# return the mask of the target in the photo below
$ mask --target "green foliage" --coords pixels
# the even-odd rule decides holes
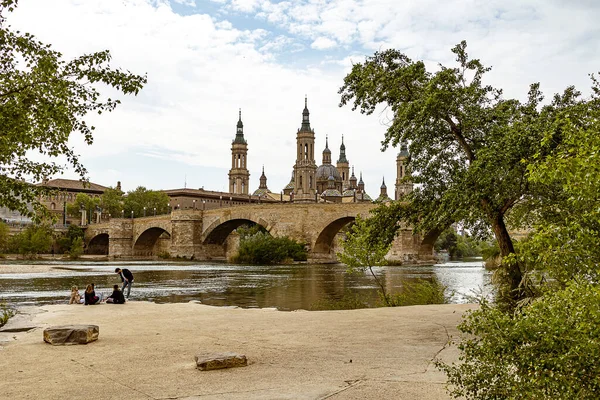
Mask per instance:
[[[440,71],[428,72],[423,61],[414,61],[397,50],[389,50],[378,52],[363,63],[354,65],[351,73],[346,76],[340,92],[342,105],[352,102],[354,108],[368,114],[373,113],[380,104],[388,106],[395,116],[385,135],[383,147],[396,146],[401,142],[410,144],[410,165],[415,174],[410,178],[418,186],[405,200],[410,204],[404,208],[393,208],[394,212],[418,231],[427,234],[441,232],[452,223],[460,221],[478,237],[485,238],[491,230],[496,237],[502,257],[515,253],[513,242],[507,230],[506,217],[518,203],[539,204],[539,199],[559,197],[548,186],[527,178],[531,164],[553,148],[544,141],[550,131],[550,142],[560,138],[563,132],[552,128],[570,114],[576,103],[586,103],[571,86],[560,95],[556,95],[548,105],[542,107],[543,96],[539,89],[539,84],[531,84],[526,102],[503,98],[501,89],[482,84],[485,73],[489,71],[479,60],[468,58],[464,40],[451,50],[456,56],[457,65],[452,68],[441,66]],[[502,299],[510,308],[528,294],[522,286],[523,272],[522,260],[503,264],[507,297]],[[390,217],[389,209],[381,213]]]
[[[307,260],[307,252],[303,244],[297,242],[287,237],[273,237],[267,232],[258,231],[251,235],[247,235],[240,239],[239,251],[232,261],[238,263],[247,263],[251,264],[264,265],[280,263],[288,260],[303,261]]]
[[[144,207],[146,207],[145,212],[146,216],[152,216],[154,213],[154,208],[156,208],[156,214],[166,214],[168,211],[169,198],[166,193],[159,191],[149,190],[141,186],[132,191],[128,192],[124,200],[125,217],[130,217],[132,210],[134,217],[142,217],[144,214]]]
[[[0,254],[4,253],[8,250],[9,246],[10,235],[9,228],[5,223],[0,221]]]
[[[11,317],[13,317],[16,313],[13,309],[9,307],[4,303],[0,303],[0,328],[4,326],[8,321]]]
[[[81,210],[83,209],[87,211],[87,221],[88,223],[92,221],[94,213],[101,203],[100,198],[90,196],[84,193],[78,193],[73,203],[67,204],[67,214],[73,217],[79,217],[81,214]]]
[[[446,296],[447,288],[445,285],[441,284],[438,279],[434,278],[431,280],[420,279],[414,282],[408,282],[403,284],[402,292],[389,295],[389,302],[391,306],[407,306],[416,305],[439,304],[445,304],[449,302],[449,298]],[[381,299],[385,304],[385,297]]]
[[[69,145],[69,138],[74,131],[83,135],[86,144],[92,144],[94,127],[87,124],[84,118],[89,113],[100,114],[114,110],[120,100],[102,97],[98,87],[105,85],[125,94],[137,94],[146,82],[146,77],[132,74],[127,71],[111,68],[109,50],[83,55],[68,61],[64,60],[62,53],[39,41],[31,34],[13,30],[6,22],[7,15],[17,6],[17,0],[1,0],[0,5],[0,67],[2,78],[0,82],[0,170],[0,205],[32,217],[38,220],[49,212],[38,200],[40,195],[49,193],[49,188],[27,184],[25,179],[41,182],[60,173],[65,167],[63,162],[49,161],[32,161],[36,159],[54,160],[58,157],[64,157],[72,168],[84,179],[86,172],[73,149]],[[28,203],[32,204],[34,212],[28,209]],[[31,157],[35,153],[42,157]]]
[[[59,254],[64,254],[65,252],[69,252],[75,239],[79,238],[83,239],[84,235],[84,232],[82,228],[76,225],[70,225],[65,235],[63,235],[55,239],[55,248]]]
[[[34,224],[28,226],[25,230],[11,237],[9,246],[11,251],[22,255],[33,256],[43,253],[47,253],[50,251],[53,241],[53,231],[48,225],[32,225]]]
[[[79,237],[78,237],[73,240],[73,241],[69,250],[69,257],[72,259],[77,259],[83,254],[84,250],[84,245],[83,238]]]
[[[104,214],[109,214],[112,218],[117,218],[122,216],[122,211],[124,208],[124,193],[120,190],[113,188],[109,188],[101,195],[101,206]]]
[[[552,188],[557,195],[551,198],[532,199],[537,208],[534,212],[529,212],[530,235],[520,248],[519,259],[531,270],[543,270],[562,285],[577,276],[585,275],[597,283],[600,279],[600,186],[600,86],[597,80],[592,76],[594,95],[590,101],[575,101],[578,99],[567,99],[561,100],[569,105],[558,116],[544,133],[543,148],[538,154],[537,161],[528,167],[530,172],[529,179],[537,184]],[[528,212],[528,203],[522,207]]]
[[[448,251],[449,256],[454,259],[457,258],[481,256],[480,242],[471,236],[465,235],[465,236],[457,234],[453,227],[449,227],[440,235],[434,245],[436,251],[444,250]]]
[[[600,287],[583,281],[569,283],[564,290],[549,292],[528,306],[516,311],[514,315],[508,314],[485,302],[479,310],[470,312],[459,328],[463,335],[458,346],[462,353],[459,364],[448,365],[441,362],[436,364],[449,375],[450,393],[456,398],[477,399],[596,399],[600,391],[600,311]]]
[[[361,294],[350,291],[346,291],[343,296],[339,299],[322,299],[313,303],[310,308],[312,311],[333,310],[351,310],[355,309],[370,308],[369,303],[367,299]]]
[[[346,264],[348,273],[354,273],[358,271],[364,272],[367,268],[380,288],[382,297],[384,301],[388,306],[392,305],[384,285],[374,271],[373,267],[384,265],[386,264],[385,255],[388,253],[391,243],[386,243],[373,234],[375,228],[369,224],[368,219],[364,219],[358,216],[355,221],[354,225],[350,227],[346,235],[346,239],[343,243],[343,251],[337,254],[339,261]]]
[[[240,236],[240,241],[244,240],[248,237],[252,236],[259,232],[266,233],[267,231],[262,225],[258,224],[253,224],[255,225],[245,225],[240,227],[236,229],[236,231]]]

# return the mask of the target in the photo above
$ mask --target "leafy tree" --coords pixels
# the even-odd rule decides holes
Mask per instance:
[[[346,235],[346,239],[343,243],[343,251],[337,254],[339,261],[347,265],[348,272],[353,273],[360,271],[364,271],[368,269],[375,280],[381,291],[381,296],[385,304],[389,306],[393,305],[390,296],[387,292],[385,287],[373,270],[373,267],[384,265],[386,264],[385,256],[388,252],[391,245],[380,240],[376,240],[371,233],[371,227],[366,220],[358,216],[353,225],[349,229]]]
[[[128,192],[125,198],[124,203],[125,217],[130,216],[132,210],[134,217],[140,217],[144,215],[144,207],[146,207],[146,216],[151,216],[154,212],[154,208],[156,208],[156,214],[166,214],[168,211],[169,198],[167,194],[161,191],[149,190],[142,186],[141,186],[132,191]]]
[[[4,253],[8,248],[9,241],[10,237],[9,227],[3,222],[0,221],[0,254]]]
[[[90,222],[92,221],[93,215],[96,210],[96,208],[100,206],[101,202],[100,198],[90,196],[84,193],[78,193],[73,203],[67,205],[67,211],[68,215],[75,217],[76,216],[80,216],[82,209],[86,210],[87,214],[87,221]]]
[[[71,167],[84,179],[87,172],[68,143],[71,133],[76,132],[82,134],[87,144],[92,144],[94,127],[87,124],[84,118],[88,112],[100,113],[113,111],[120,101],[116,99],[102,97],[98,88],[100,83],[126,94],[137,94],[146,82],[146,77],[132,74],[128,71],[111,68],[110,63],[111,57],[109,51],[104,51],[88,54],[66,61],[60,52],[39,41],[31,34],[13,30],[6,22],[7,15],[17,6],[17,0],[0,0],[0,122],[0,205],[38,219],[48,211],[38,202],[38,196],[51,192],[48,188],[29,184],[24,180],[43,181],[60,173],[66,167],[54,161],[33,161],[31,155],[37,153],[44,159],[64,156]],[[28,203],[33,204],[33,212],[28,209]]]
[[[84,246],[83,239],[82,237],[78,237],[73,240],[73,241],[69,250],[69,255],[71,259],[77,259],[82,255],[84,251]]]
[[[589,100],[580,100],[562,110],[548,130],[544,132],[543,147],[536,158],[537,162],[529,165],[529,179],[539,185],[552,188],[552,192],[559,194],[551,198],[534,199],[537,208],[533,210],[526,202],[520,211],[529,217],[526,221],[532,229],[529,238],[523,242],[517,258],[526,265],[529,270],[543,270],[562,286],[579,276],[585,276],[595,282],[600,282],[600,176],[600,84],[592,75],[593,87],[593,97]]]
[[[82,228],[76,225],[69,225],[69,227],[66,234],[56,239],[55,243],[57,248],[57,253],[63,254],[68,251],[70,251],[72,247],[75,240],[79,239],[83,240],[84,232]]]
[[[101,195],[101,205],[103,212],[109,214],[113,217],[122,217],[122,211],[124,208],[124,194],[121,190],[113,188],[109,188]]]
[[[549,293],[511,315],[487,303],[483,303],[480,310],[471,311],[459,327],[463,335],[458,347],[461,352],[460,363],[446,364],[438,361],[437,365],[448,374],[450,394],[457,398],[476,399],[596,399],[600,390],[600,293],[600,287],[585,281],[571,281],[564,290]]]
[[[28,226],[25,230],[11,237],[10,246],[12,251],[24,255],[33,256],[42,253],[47,253],[50,251],[53,241],[53,230],[47,225],[32,225],[34,224]]]
[[[246,263],[264,265],[280,263],[290,259],[296,261],[305,261],[307,258],[307,252],[304,245],[286,237],[273,237],[263,229],[252,227],[241,232],[240,237],[240,241],[238,253],[234,258],[234,262],[239,263]]]
[[[489,71],[478,59],[469,59],[464,41],[452,49],[458,64],[455,68],[440,66],[440,71],[428,72],[423,61],[414,61],[397,50],[389,50],[378,52],[363,63],[354,65],[340,90],[342,106],[353,101],[353,108],[370,115],[382,104],[388,106],[394,116],[382,143],[384,149],[390,145],[396,146],[401,142],[410,143],[412,178],[417,187],[406,199],[409,205],[386,209],[381,215],[388,218],[384,223],[388,232],[398,228],[398,218],[412,224],[416,230],[428,235],[440,234],[451,223],[460,221],[479,236],[485,236],[491,228],[503,258],[516,252],[506,224],[506,216],[517,203],[530,196],[544,194],[534,181],[527,180],[528,166],[540,150],[543,133],[554,121],[559,113],[574,103],[575,90],[568,87],[562,95],[557,95],[549,105],[541,107],[543,97],[538,84],[532,84],[525,104],[513,99],[503,99],[501,90],[482,83],[485,73]],[[502,265],[501,275],[505,283],[498,293],[509,308],[529,294],[522,283],[523,273],[520,262],[508,262]]]

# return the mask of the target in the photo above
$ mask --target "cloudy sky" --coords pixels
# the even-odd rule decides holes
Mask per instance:
[[[548,96],[572,84],[589,94],[589,73],[600,71],[600,0],[579,0],[199,0],[20,0],[18,9],[7,21],[14,27],[34,34],[69,58],[95,51],[110,49],[114,65],[148,76],[148,84],[137,97],[122,97],[122,104],[114,113],[91,119],[97,129],[93,146],[84,146],[80,137],[71,141],[89,171],[90,181],[113,187],[119,179],[126,191],[141,185],[157,190],[184,187],[227,190],[227,173],[230,167],[230,151],[240,107],[248,146],[252,190],[256,189],[263,164],[271,191],[278,192],[289,182],[295,158],[295,134],[300,125],[305,94],[308,98],[311,122],[316,134],[316,160],[319,165],[326,134],[336,160],[343,134],[350,164],[363,173],[368,193],[377,196],[383,175],[390,189],[394,185],[396,148],[382,153],[380,144],[390,116],[382,113],[368,117],[339,106],[338,90],[351,65],[380,49],[398,48],[414,59],[423,59],[433,71],[439,63],[453,65],[452,47],[465,38],[470,55],[493,67],[486,82],[503,88],[505,97],[525,98],[530,83],[539,82]]]

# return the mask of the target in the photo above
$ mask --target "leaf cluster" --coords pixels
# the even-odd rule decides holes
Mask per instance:
[[[109,86],[124,94],[137,95],[146,82],[148,78],[110,67],[111,56],[108,50],[84,55],[67,61],[60,52],[36,39],[32,34],[12,30],[6,23],[7,13],[13,11],[18,2],[11,0],[3,0],[0,5],[0,132],[0,204],[39,220],[47,211],[38,200],[38,196],[50,193],[48,188],[29,184],[25,181],[41,182],[62,172],[66,167],[55,160],[61,156],[84,179],[86,172],[73,148],[68,145],[71,133],[82,134],[86,144],[92,145],[94,126],[88,124],[84,119],[88,113],[100,114],[113,111],[120,101],[116,99],[102,97],[99,86]],[[39,154],[44,161],[34,161],[32,154]],[[33,204],[34,212],[28,209],[27,204]]]
[[[548,293],[528,306],[512,314],[508,314],[485,302],[479,310],[470,312],[459,328],[463,335],[458,346],[461,352],[460,363],[448,365],[438,361],[437,365],[448,375],[450,392],[455,398],[478,399],[597,399],[600,392],[600,287],[583,280],[570,282],[563,290]]]
[[[240,240],[238,254],[234,257],[233,262],[240,263],[246,263],[260,265],[265,265],[281,263],[287,260],[302,261],[306,261],[307,257],[307,251],[304,244],[296,242],[296,241],[287,237],[273,237],[267,232],[260,230],[252,234],[243,236]]]

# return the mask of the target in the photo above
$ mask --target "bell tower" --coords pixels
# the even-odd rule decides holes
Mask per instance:
[[[301,128],[297,132],[297,154],[296,163],[294,166],[294,202],[316,202],[316,187],[315,174],[317,167],[314,157],[314,147],[315,137],[314,130],[310,128],[309,111],[307,107],[307,99],[305,96],[305,107],[302,114],[303,115]]]
[[[342,137],[342,143],[340,146],[340,155],[336,166],[342,178],[342,186],[343,190],[348,189],[350,185],[349,181],[350,177],[349,173],[350,171],[349,165],[349,161],[347,160],[346,155],[343,134]]]
[[[243,124],[241,118],[241,108],[239,111],[239,117],[235,139],[233,140],[231,149],[232,153],[232,165],[228,175],[229,175],[229,192],[233,194],[248,194],[249,190],[249,171],[247,168],[247,143],[244,137],[243,130]]]
[[[408,169],[409,157],[408,149],[406,144],[402,142],[400,151],[398,154],[396,162],[397,162],[397,176],[395,186],[395,200],[399,200],[405,195],[413,191],[413,183],[404,179],[409,175]]]

